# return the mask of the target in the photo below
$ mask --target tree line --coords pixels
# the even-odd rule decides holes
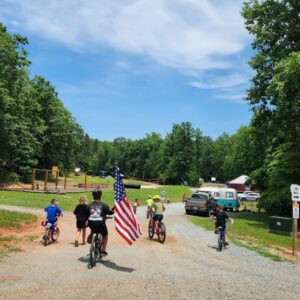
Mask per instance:
[[[196,185],[201,177],[206,181],[215,176],[219,182],[225,182],[242,174],[250,175],[252,186],[263,192],[260,206],[269,213],[290,214],[291,206],[289,187],[291,183],[300,183],[300,20],[299,16],[300,2],[295,0],[260,0],[245,1],[242,10],[246,28],[253,37],[252,46],[256,53],[249,62],[255,73],[251,81],[251,86],[247,93],[247,100],[254,113],[250,125],[242,127],[233,135],[224,134],[215,140],[203,134],[200,129],[195,128],[188,122],[173,125],[172,131],[164,137],[157,133],[151,133],[140,139],[134,140],[121,137],[111,141],[101,141],[89,137],[64,106],[50,82],[40,76],[30,78],[28,54],[26,50],[27,39],[20,36],[9,34],[4,25],[0,24],[0,162],[3,166],[0,169],[1,180],[28,179],[32,167],[49,168],[53,165],[58,165],[63,172],[68,172],[77,167],[96,175],[103,170],[112,174],[116,161],[126,176],[138,178],[159,178],[169,184],[181,184],[185,182],[191,185]]]

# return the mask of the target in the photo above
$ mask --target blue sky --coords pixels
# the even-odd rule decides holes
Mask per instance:
[[[19,33],[28,37],[29,41],[28,51],[32,62],[31,75],[39,74],[51,81],[63,102],[86,132],[92,137],[102,140],[112,140],[117,137],[139,138],[150,132],[158,132],[164,135],[171,130],[173,123],[189,121],[206,135],[216,138],[224,132],[235,133],[240,126],[249,124],[251,116],[250,107],[243,99],[252,74],[247,62],[252,55],[251,38],[244,29],[243,20],[239,13],[242,4],[240,0],[121,0],[107,1],[101,0],[48,0],[42,1],[2,0],[0,6],[0,21],[4,22],[10,32]]]

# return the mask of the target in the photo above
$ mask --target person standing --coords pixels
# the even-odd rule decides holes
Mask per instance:
[[[75,207],[74,213],[76,217],[76,223],[77,229],[75,241],[75,247],[78,247],[78,241],[82,232],[82,245],[86,244],[85,238],[86,240],[86,230],[88,223],[89,214],[90,214],[88,205],[86,204],[87,200],[87,196],[86,195],[82,195],[79,200],[79,204]]]
[[[147,219],[148,219],[151,213],[152,206],[153,204],[153,200],[151,195],[149,195],[147,201],[146,199],[147,207]]]
[[[135,215],[137,211],[137,209],[138,205],[139,207],[139,202],[137,198],[134,200],[134,202],[133,209]]]

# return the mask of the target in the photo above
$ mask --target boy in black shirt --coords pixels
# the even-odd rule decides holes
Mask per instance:
[[[211,215],[211,218],[216,220],[215,224],[216,230],[218,227],[222,227],[224,231],[225,245],[228,246],[229,244],[227,240],[226,227],[226,222],[229,218],[230,219],[232,223],[232,219],[223,211],[223,206],[221,205],[217,205],[215,212]]]
[[[91,240],[93,232],[98,234],[98,233],[102,234],[102,240],[101,251],[102,255],[107,255],[106,248],[108,240],[108,232],[106,224],[106,219],[107,215],[111,215],[114,214],[114,210],[109,208],[109,206],[102,202],[101,199],[102,195],[102,191],[100,190],[96,190],[92,193],[94,201],[93,202],[89,204],[89,212],[88,225],[91,229],[91,233],[89,237],[88,238],[88,244]]]

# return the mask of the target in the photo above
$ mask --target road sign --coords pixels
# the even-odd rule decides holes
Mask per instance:
[[[295,184],[292,184],[290,188],[290,189],[292,196],[292,201],[295,201],[300,202],[300,186]]]

